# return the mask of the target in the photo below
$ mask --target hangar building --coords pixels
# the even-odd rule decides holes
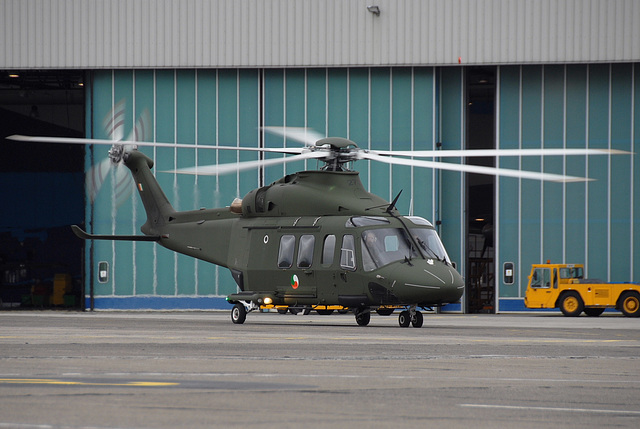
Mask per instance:
[[[217,177],[198,177],[161,173],[178,167],[244,161],[258,156],[234,151],[205,150],[206,145],[269,147],[292,143],[260,131],[263,126],[309,127],[323,134],[351,138],[361,147],[374,149],[611,148],[629,151],[635,155],[487,158],[460,158],[449,161],[567,174],[596,180],[576,183],[553,183],[359,162],[356,166],[368,190],[390,200],[402,189],[399,210],[432,220],[468,286],[461,303],[446,310],[468,312],[524,311],[523,297],[530,265],[547,260],[586,264],[587,275],[609,281],[640,281],[640,131],[640,2],[632,0],[175,0],[143,1],[1,0],[0,105],[3,137],[12,134],[83,136],[108,139],[103,121],[115,107],[125,105],[125,133],[131,132],[138,117],[148,111],[147,141],[188,143],[194,147],[143,149],[156,160],[156,175],[177,210],[225,206],[250,190],[308,166],[301,163]],[[60,272],[76,277],[82,307],[94,309],[196,309],[228,308],[223,297],[237,289],[228,271],[175,254],[150,243],[79,241],[69,232],[68,225],[77,222],[94,234],[137,234],[146,217],[137,195],[119,189],[116,173],[104,173],[105,182],[95,197],[83,191],[85,174],[106,157],[106,148],[33,145],[4,141],[2,165],[2,286],[4,306],[14,302],[35,279],[44,284]],[[513,266],[513,276],[505,276],[505,267]]]

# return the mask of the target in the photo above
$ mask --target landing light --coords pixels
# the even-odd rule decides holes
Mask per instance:
[[[265,297],[267,298],[264,298],[264,303],[265,305],[269,305],[272,304],[273,300],[269,297]]]

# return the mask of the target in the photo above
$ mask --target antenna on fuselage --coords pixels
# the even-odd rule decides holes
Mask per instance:
[[[389,205],[385,211],[390,214],[393,209],[396,208],[396,204],[402,192],[402,190],[401,190],[394,199]]]

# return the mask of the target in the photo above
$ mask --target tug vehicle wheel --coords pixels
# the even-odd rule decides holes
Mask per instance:
[[[574,317],[580,315],[584,308],[584,304],[578,292],[573,291],[569,291],[564,294],[560,299],[560,303],[559,307],[564,315],[570,317]]]
[[[623,293],[620,299],[620,303],[619,307],[623,314],[628,317],[640,317],[640,294],[631,291]]]

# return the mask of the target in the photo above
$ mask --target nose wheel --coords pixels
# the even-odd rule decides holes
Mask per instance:
[[[423,323],[423,316],[421,312],[416,310],[417,308],[413,307],[408,310],[403,310],[399,315],[398,321],[400,327],[408,327],[411,325],[416,328],[422,327]]]

